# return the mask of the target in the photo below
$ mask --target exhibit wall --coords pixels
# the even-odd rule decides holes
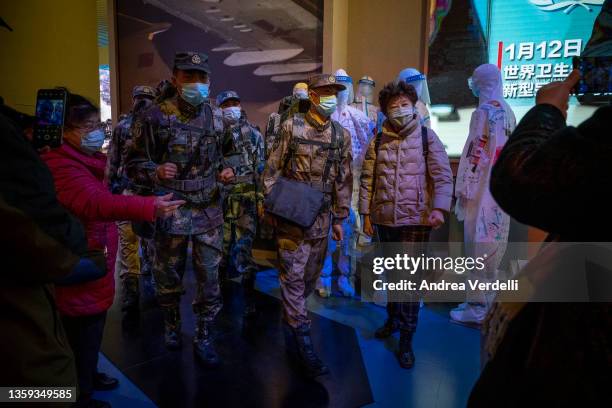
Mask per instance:
[[[18,2],[8,1],[0,1],[0,16],[13,31],[0,27],[0,94],[7,104],[33,115],[37,90],[41,88],[51,88],[57,86],[66,86],[73,92],[84,95],[97,105],[100,99],[99,88],[96,7],[96,0],[19,0]]]
[[[221,2],[196,2],[188,0],[124,0],[116,3],[116,33],[118,53],[118,72],[120,97],[119,109],[123,114],[131,108],[131,89],[136,85],[148,85],[155,86],[163,79],[170,79],[172,75],[173,58],[176,51],[200,51],[208,54],[211,70],[211,97],[230,89],[238,91],[250,120],[263,127],[270,112],[277,111],[279,99],[292,93],[293,83],[307,79],[311,74],[321,72],[323,47],[323,1],[272,0],[264,2],[256,2],[240,0],[225,0]]]

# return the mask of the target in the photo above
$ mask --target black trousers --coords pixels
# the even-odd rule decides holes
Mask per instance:
[[[97,372],[98,356],[100,350],[107,312],[104,312],[99,314],[74,317],[63,315],[62,320],[68,339],[70,345],[74,353],[77,373],[79,392],[79,399],[86,399],[90,398],[94,390],[93,385],[95,376]]]
[[[408,226],[392,227],[380,225],[376,225],[379,243],[403,243],[402,248],[405,253],[410,254],[420,254],[425,252],[431,231],[431,227],[427,226]],[[420,296],[414,294],[409,301],[401,302],[388,302],[387,307],[388,319],[397,324],[400,330],[414,332],[417,326],[420,307]]]

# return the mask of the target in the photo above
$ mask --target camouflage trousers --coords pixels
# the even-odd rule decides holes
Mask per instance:
[[[222,227],[220,226],[204,233],[195,235],[178,235],[157,233],[155,239],[155,258],[153,270],[155,281],[156,295],[159,305],[163,308],[173,308],[179,305],[181,296],[185,291],[182,283],[186,265],[189,241],[192,243],[192,257],[193,269],[196,280],[196,291],[195,298],[192,303],[194,314],[208,321],[213,320],[222,307],[222,299],[219,286],[218,269],[222,254]]]
[[[141,274],[141,266],[139,254],[139,238],[132,230],[131,222],[127,221],[117,222],[117,226],[119,235],[119,243],[118,254],[116,259],[115,268],[118,272],[118,276],[123,280],[128,274],[136,277]]]
[[[278,257],[280,269],[279,274],[284,317],[285,321],[292,327],[297,327],[303,324],[310,325],[310,321],[307,316],[306,299],[314,290],[322,268],[327,251],[328,241],[328,235],[323,238],[294,240],[283,237],[278,239]]]
[[[257,270],[257,266],[253,257],[252,252],[253,243],[256,237],[258,219],[257,215],[256,204],[247,202],[242,207],[238,217],[233,216],[229,211],[226,211],[223,228],[223,251],[222,268],[228,270],[232,268],[246,279],[254,279]]]

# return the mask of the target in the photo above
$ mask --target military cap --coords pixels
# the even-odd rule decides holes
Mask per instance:
[[[199,70],[210,74],[211,72],[210,68],[208,64],[208,57],[206,54],[198,52],[176,52],[174,60],[174,69],[187,70]]]
[[[219,106],[228,100],[233,99],[240,101],[240,98],[237,92],[230,90],[221,93],[217,95],[216,100],[217,106]]]
[[[309,89],[315,89],[321,87],[327,86],[331,86],[336,87],[337,91],[341,91],[346,89],[345,85],[338,83],[335,75],[327,74],[318,74],[310,77],[309,80]]]
[[[157,92],[153,87],[147,86],[134,86],[132,94],[132,98],[134,98],[140,96],[147,96],[152,98],[156,98],[157,96]]]

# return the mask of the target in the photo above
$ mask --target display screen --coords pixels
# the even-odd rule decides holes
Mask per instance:
[[[582,95],[589,94],[612,95],[612,57],[583,57],[575,60],[574,65],[581,71],[581,79],[576,89],[577,93]]]
[[[61,126],[63,125],[64,111],[64,99],[39,98],[37,102],[36,111],[36,115],[39,125],[52,125]]]

